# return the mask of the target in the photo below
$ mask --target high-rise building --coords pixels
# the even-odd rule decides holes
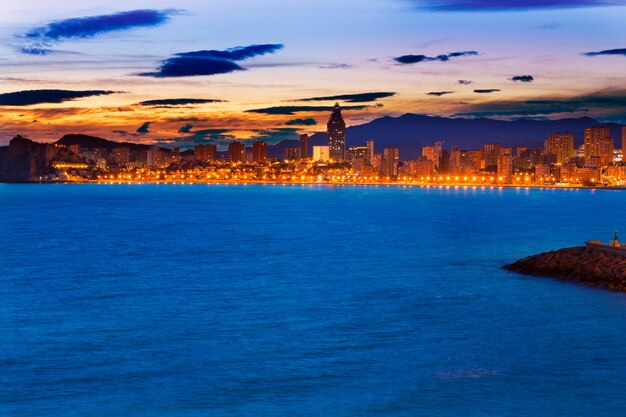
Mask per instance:
[[[246,147],[244,143],[238,142],[231,142],[228,146],[228,162],[244,162],[246,153]]]
[[[574,146],[574,135],[571,133],[555,133],[549,135],[547,140],[544,143],[544,149],[549,163],[566,163],[575,155]]]
[[[367,146],[357,146],[348,148],[346,160],[350,161],[357,160],[362,160],[365,165],[369,160],[369,150]]]
[[[585,158],[600,157],[602,165],[605,166],[612,162],[613,162],[613,140],[610,134],[610,129],[607,127],[595,127],[585,129],[584,138],[584,148]]]
[[[284,151],[284,159],[287,160],[295,160],[300,159],[301,155],[301,148],[299,147],[286,147]]]
[[[258,163],[265,163],[267,160],[267,156],[268,146],[267,142],[261,141],[255,141],[252,146],[252,158],[253,162]]]
[[[129,163],[130,159],[130,151],[128,147],[116,147],[113,151],[113,155],[115,163],[118,165],[126,165]]]
[[[345,157],[345,144],[346,126],[341,113],[341,108],[337,102],[333,108],[333,109],[327,125],[328,140],[328,144],[330,151],[330,158],[336,161],[343,161]]]
[[[483,146],[483,157],[485,164],[485,169],[492,169],[497,166],[497,159],[500,154],[500,143],[489,143],[484,145]]]
[[[385,148],[383,152],[382,171],[383,176],[390,177],[394,177],[398,175],[399,150],[396,146],[391,148]]]
[[[323,161],[321,162],[328,161],[330,158],[330,148],[327,146],[313,146],[313,160],[316,161]]]
[[[481,168],[482,152],[479,150],[467,150],[460,152],[460,156],[461,170],[462,174],[475,174],[479,172]]]
[[[462,172],[461,159],[461,152],[458,147],[453,147],[451,150],[450,154],[449,165],[449,172],[452,174],[458,174]]]
[[[310,157],[309,152],[309,138],[308,134],[304,134],[300,135],[300,158],[307,159]]]
[[[199,161],[211,161],[215,160],[216,152],[217,154],[217,149],[216,145],[210,144],[206,144],[204,145],[196,145],[194,148],[195,155],[195,159]]]
[[[510,154],[502,154],[498,156],[497,167],[497,175],[500,182],[507,183],[511,183],[513,174],[513,156]]]
[[[422,147],[422,157],[426,158],[426,159],[435,163],[437,158],[436,155],[436,151],[434,146],[426,146]]]
[[[622,150],[623,160],[626,161],[626,126],[623,126],[622,129]]]
[[[375,140],[371,139],[366,142],[366,145],[368,149],[368,156],[366,161],[366,165],[370,165],[371,166],[374,160],[375,150],[374,141]]]
[[[424,157],[420,157],[417,161],[411,161],[411,172],[414,177],[421,180],[429,177],[433,176],[435,172],[434,167],[434,162]]]
[[[447,164],[446,164],[442,161],[443,157],[443,142],[441,141],[436,141],[434,146],[435,150],[435,156],[434,163],[435,161],[435,166],[438,170],[442,170],[443,168],[447,168]]]

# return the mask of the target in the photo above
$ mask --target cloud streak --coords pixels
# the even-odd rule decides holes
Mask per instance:
[[[331,106],[278,106],[274,107],[246,110],[246,112],[251,113],[256,113],[272,115],[293,115],[300,112],[328,112],[332,111],[333,107]],[[361,105],[356,106],[342,106],[342,110],[362,110],[366,109],[371,106]]]
[[[518,82],[529,83],[534,81],[534,77],[530,75],[522,75],[518,76],[514,76],[511,78],[510,79],[511,81]]]
[[[28,90],[8,93],[0,94],[0,106],[25,106],[44,103],[61,103],[87,97],[115,94],[115,91],[97,90],[85,90],[81,91],[50,89],[43,90]]]
[[[290,126],[312,126],[317,124],[316,120],[311,118],[307,118],[305,119],[293,119],[286,122],[285,125]]]
[[[325,96],[309,98],[301,99],[294,101],[301,101],[305,102],[316,101],[344,101],[350,103],[364,103],[378,100],[379,99],[390,97],[395,95],[395,92],[373,92],[369,93],[351,94],[329,96]]]
[[[499,89],[477,89],[473,91],[475,92],[473,93],[482,94],[488,94],[502,91]]]
[[[626,91],[612,93],[596,93],[575,97],[562,97],[531,100],[499,100],[471,105],[461,113],[457,113],[456,116],[491,117],[513,117],[546,116],[558,114],[596,114],[604,117],[613,115],[622,116],[626,113]]]
[[[583,55],[591,57],[602,56],[626,56],[626,48],[619,48],[621,49],[602,50],[604,51],[590,52],[584,53]]]
[[[23,54],[36,55],[46,55],[52,52],[52,46],[67,40],[84,39],[92,38],[105,33],[157,26],[166,23],[172,15],[180,12],[174,9],[166,10],[158,10],[145,9],[128,11],[111,14],[73,18],[52,22],[44,26],[35,28],[20,37],[24,39],[25,43],[20,50]]]
[[[417,63],[437,61],[444,62],[448,61],[452,58],[464,57],[471,56],[475,56],[479,54],[477,51],[463,51],[459,52],[450,52],[452,53],[438,55],[433,57],[425,55],[404,55],[393,59],[400,64],[413,64]]]
[[[558,9],[620,5],[624,5],[616,0],[496,0],[437,0],[431,1],[415,0],[419,7],[434,11],[453,12],[494,11],[519,11],[541,9]]]
[[[283,48],[283,44],[262,44],[260,45],[240,46],[224,50],[204,50],[179,53],[161,62],[160,67],[154,72],[148,72],[137,74],[143,76],[162,78],[184,77],[195,76],[204,76],[222,74],[246,70],[238,62],[251,58],[267,54],[271,54]]]
[[[213,99],[203,99],[181,98],[176,99],[160,99],[144,101],[137,104],[143,106],[174,106],[193,105],[211,103],[218,103],[225,102],[225,100]]]
[[[435,92],[431,92],[427,93],[427,95],[440,97],[441,96],[445,95],[452,94],[455,92],[453,91],[437,91]]]

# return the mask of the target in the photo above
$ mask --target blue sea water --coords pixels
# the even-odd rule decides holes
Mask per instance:
[[[146,416],[622,416],[626,414],[626,295],[544,278],[522,276],[499,269],[503,264],[545,250],[577,245],[589,238],[611,239],[615,228],[626,231],[626,192],[577,190],[225,185],[0,185],[0,417]]]

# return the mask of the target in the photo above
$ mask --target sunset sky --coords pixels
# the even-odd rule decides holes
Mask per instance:
[[[444,116],[516,118],[522,117],[551,118],[587,116],[626,124],[626,1],[570,0],[423,0],[344,0],[288,1],[216,0],[77,1],[24,0],[0,3],[0,145],[18,133],[39,141],[54,141],[66,133],[91,134],[116,140],[187,145],[209,142],[223,144],[232,139],[262,139],[274,142],[302,133],[324,130],[330,107],[336,100],[345,108],[344,115],[348,125],[360,124],[385,115],[397,116],[408,112]]]

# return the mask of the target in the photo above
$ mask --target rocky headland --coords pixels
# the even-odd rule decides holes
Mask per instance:
[[[618,291],[626,291],[626,256],[587,246],[580,246],[551,251],[528,257],[504,266],[504,269],[528,275],[553,277],[565,280]]]

